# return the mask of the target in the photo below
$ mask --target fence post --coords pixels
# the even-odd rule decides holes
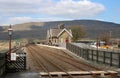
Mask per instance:
[[[73,51],[75,54],[75,46],[71,45],[73,46]]]
[[[111,51],[110,54],[110,66],[114,65],[112,64],[112,60],[113,58],[112,57],[113,53]]]
[[[87,60],[89,60],[89,50],[88,48],[86,52]]]
[[[80,54],[82,58],[82,48],[80,48]]]
[[[92,52],[91,56],[92,54],[92,62],[93,60],[93,50],[90,52]]]
[[[79,47],[77,47],[77,52],[78,56],[80,56],[79,53],[79,49],[78,51]]]
[[[77,47],[78,54],[80,57],[79,47]]]
[[[66,49],[68,49],[68,43],[66,43]]]
[[[73,52],[74,49],[74,48],[72,44],[71,45],[71,50],[73,53],[74,51]]]
[[[82,56],[84,59],[84,48],[81,50],[83,50],[82,52]]]
[[[83,48],[81,48],[81,57],[83,57]]]
[[[68,50],[71,51],[71,44],[69,42],[68,46]]]
[[[103,63],[105,63],[105,57],[106,59],[105,55],[106,57],[105,53],[106,54],[104,50],[103,52]]]
[[[98,49],[96,52],[96,60],[98,63],[98,58],[99,54],[98,53]]]
[[[74,45],[74,52],[76,55],[76,47]]]
[[[120,53],[118,53],[119,59],[119,63],[118,67],[120,68]]]
[[[75,46],[75,52],[78,56],[77,47],[77,46]]]

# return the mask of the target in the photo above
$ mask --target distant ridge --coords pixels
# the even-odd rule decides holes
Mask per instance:
[[[112,33],[112,37],[115,38],[120,38],[120,24],[118,24],[110,22],[101,21],[95,20],[73,20],[71,21],[60,21],[44,22],[32,22],[20,24],[17,24],[12,27],[14,31],[14,39],[25,38],[38,38],[44,40],[46,37],[46,33],[47,29],[52,28],[57,28],[57,27],[60,23],[64,23],[66,27],[78,25],[79,26],[83,26],[87,33],[87,36],[85,37],[90,38],[94,38],[98,37],[98,36],[111,31]],[[8,27],[0,27],[0,37],[1,41],[3,39],[8,39],[8,35],[7,31]]]

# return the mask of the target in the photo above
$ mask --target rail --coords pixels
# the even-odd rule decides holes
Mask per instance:
[[[39,59],[37,60],[34,58],[31,59],[33,60],[38,64],[39,64],[42,69],[46,72],[47,72],[47,73],[49,77],[49,78],[53,78],[52,77],[49,73],[49,71],[45,65],[44,64],[42,60],[40,63]],[[33,53],[31,49],[32,48],[26,48],[28,49],[31,56],[34,57],[34,55],[39,58],[40,58],[38,55]]]
[[[81,61],[75,59],[70,57],[66,57],[65,55],[61,54],[60,54],[56,52],[51,51],[49,47],[49,50],[46,49],[46,51],[49,51],[47,54],[51,55],[52,57],[56,57],[55,58],[67,63],[73,66],[74,67],[75,67],[80,70],[85,71],[87,70],[85,69],[88,68],[90,69],[86,69],[88,70],[98,70],[96,71],[100,70],[102,70],[98,68],[93,66]],[[35,46],[39,48],[41,47]],[[41,48],[41,50],[42,50],[42,49]],[[62,51],[62,50],[61,49],[61,51]],[[64,52],[64,51],[63,50],[63,52]],[[61,57],[62,57],[62,58],[61,59]],[[74,62],[74,63],[73,64],[73,62]]]
[[[87,75],[91,78],[91,77],[94,78],[99,78],[103,76],[107,76],[107,75],[111,76],[115,74],[115,75],[119,72],[113,71],[103,71],[95,67],[91,66],[79,61],[80,62],[74,60],[74,62],[70,62],[73,61],[73,58],[69,57],[65,57],[65,55],[59,54],[57,51],[50,49],[49,50],[42,47],[36,46],[34,44],[34,46],[29,45],[27,48],[30,54],[33,58],[31,58],[35,61],[34,62],[36,61],[37,65],[38,63],[40,68],[41,66],[43,70],[40,70],[40,76],[42,77],[46,77],[46,76],[50,78],[55,78],[53,77],[61,78],[65,76],[69,77],[70,78],[74,78],[80,76],[87,76]],[[74,67],[76,69],[78,69],[78,71],[70,69],[71,70],[68,70],[64,69],[68,67],[65,67],[63,63],[64,62],[65,63],[70,65]],[[59,61],[57,60],[64,61],[62,62],[61,62],[63,65],[62,65],[55,61]],[[55,70],[53,70],[48,67],[52,67],[53,66],[54,68]],[[87,69],[84,68],[91,68],[87,70]],[[113,76],[115,78],[119,78],[114,76]],[[37,57],[36,59],[33,57]],[[58,70],[56,71],[55,71],[56,69]],[[40,60],[41,59],[43,60]]]
[[[120,68],[120,52],[112,52],[99,50],[95,50],[87,48],[82,48],[73,44],[69,43],[67,45],[66,43],[66,48],[70,51],[83,58],[87,60],[96,61],[96,62],[106,64],[111,66],[115,66]]]
[[[70,76],[68,77],[73,78],[73,76],[65,71],[64,68],[63,69],[60,65],[56,64],[50,60],[51,58],[48,57],[46,58],[45,58],[42,54],[38,56],[37,54],[36,57],[37,55],[39,59],[41,56],[42,58],[43,59],[53,65],[53,66],[67,74],[67,76]],[[50,75],[50,70],[45,66],[43,61],[41,61],[41,63],[38,62],[41,67],[43,67],[45,72],[47,72],[47,73],[49,77],[49,78],[53,78],[51,74]],[[33,47],[32,46],[28,49],[32,48],[34,51],[39,51],[37,50]],[[49,58],[48,60],[47,58],[48,58]]]

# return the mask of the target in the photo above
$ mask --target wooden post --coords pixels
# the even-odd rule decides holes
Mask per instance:
[[[93,60],[93,49],[92,51],[92,62]]]
[[[119,59],[119,63],[118,67],[120,68],[120,53],[118,53]]]
[[[79,46],[80,58],[81,56],[81,48]]]
[[[110,54],[110,66],[114,65],[112,64],[112,60],[113,58],[112,57],[113,53],[111,51]]]
[[[89,59],[89,49],[87,49],[87,54],[86,52],[87,58],[88,61]]]
[[[75,46],[75,52],[78,56],[77,47],[77,46]]]
[[[79,47],[76,47],[77,55],[80,56],[79,53],[79,49],[78,51]]]
[[[96,52],[96,62],[98,62],[98,58],[99,54],[98,53],[98,49]]]
[[[83,49],[83,58],[86,58],[84,57],[85,53],[84,54],[85,49]]]
[[[106,56],[105,58],[106,55],[104,54],[106,54],[104,50],[103,57],[103,63],[105,63],[105,62]]]
[[[80,56],[79,47],[77,47],[78,56]]]

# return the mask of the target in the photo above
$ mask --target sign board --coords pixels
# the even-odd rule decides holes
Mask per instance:
[[[16,61],[16,53],[11,53],[11,61]]]

